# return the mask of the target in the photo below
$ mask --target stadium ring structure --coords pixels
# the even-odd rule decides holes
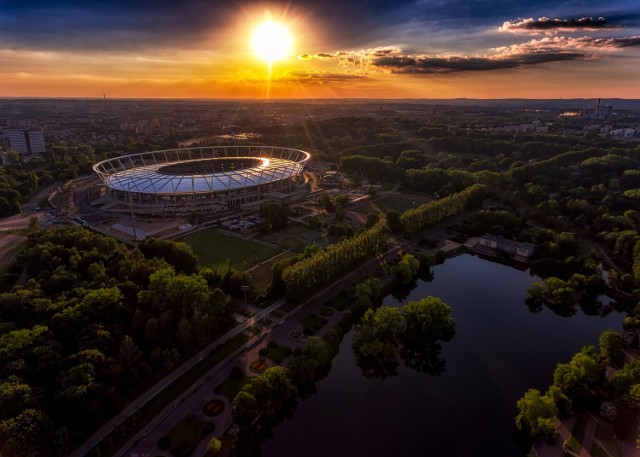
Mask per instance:
[[[266,146],[213,146],[163,150],[125,155],[96,163],[92,168],[104,183],[104,196],[108,202],[103,208],[114,211],[123,210],[146,214],[178,215],[214,213],[245,205],[267,199],[286,201],[287,195],[301,191],[303,169],[310,158],[309,152],[295,149]]]

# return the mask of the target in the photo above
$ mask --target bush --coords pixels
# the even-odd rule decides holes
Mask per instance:
[[[636,329],[640,328],[640,319],[633,317],[628,316],[624,318],[623,325],[623,329],[627,331]]]
[[[264,347],[259,350],[259,355],[264,357],[266,356],[268,352],[267,348]]]
[[[277,347],[277,343],[274,341],[270,341],[267,346],[267,347],[272,349],[276,347]]]
[[[240,379],[244,378],[245,374],[239,367],[233,367],[233,368],[230,374],[230,378],[235,379]]]
[[[171,446],[171,440],[169,436],[165,435],[159,439],[157,443],[159,448],[162,450],[168,450]]]
[[[305,336],[310,336],[314,334],[314,330],[310,327],[309,326],[305,326],[302,331]]]

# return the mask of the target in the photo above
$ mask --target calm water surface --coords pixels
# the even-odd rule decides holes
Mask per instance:
[[[469,255],[464,255],[449,260],[435,268],[435,280],[429,283],[421,282],[406,300],[415,300],[431,295],[439,297],[451,306],[456,324],[456,336],[444,345],[443,356],[446,361],[444,373],[438,376],[427,375],[399,366],[399,376],[383,380],[365,378],[355,363],[351,346],[352,332],[346,335],[329,377],[317,383],[317,395],[300,402],[293,419],[285,421],[273,429],[273,438],[264,443],[261,454],[266,457],[391,456],[522,456],[512,439],[516,402],[529,387],[545,390],[551,382],[556,363],[566,361],[585,344],[597,344],[598,333],[607,328],[620,329],[623,316],[614,312],[606,317],[586,316],[580,311],[571,318],[558,317],[547,309],[533,315],[524,303],[528,286],[538,279],[518,270]],[[388,296],[384,304],[397,304],[396,300]]]

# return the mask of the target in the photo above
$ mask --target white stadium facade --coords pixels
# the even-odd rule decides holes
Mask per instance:
[[[125,155],[96,163],[92,168],[104,183],[104,196],[108,203],[104,208],[113,211],[130,211],[141,214],[176,215],[217,213],[236,207],[255,206],[263,200],[288,201],[287,195],[299,194],[304,186],[303,170],[310,157],[308,152],[296,149],[266,146],[214,146],[210,147],[195,147],[147,152]]]

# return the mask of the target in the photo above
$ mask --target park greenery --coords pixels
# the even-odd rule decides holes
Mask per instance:
[[[210,286],[204,277],[191,271],[194,256],[184,245],[162,242],[153,243],[153,249],[131,249],[114,240],[79,227],[65,227],[51,230],[34,230],[29,236],[28,245],[18,261],[29,279],[21,285],[16,285],[0,295],[0,405],[0,449],[4,455],[41,456],[67,454],[85,437],[158,378],[166,374],[197,349],[210,342],[215,333],[226,328],[230,313],[228,295],[218,288]]]
[[[357,326],[353,341],[353,348],[357,358],[357,362],[366,377],[387,377],[397,375],[397,367],[401,358],[406,366],[425,373],[434,375],[443,373],[445,363],[441,356],[441,342],[449,341],[455,335],[455,324],[451,315],[451,308],[440,299],[430,296],[417,301],[410,302],[400,307],[383,306],[376,309],[368,309]]]
[[[381,222],[370,229],[366,230],[351,238],[345,239],[287,267],[282,272],[282,278],[286,286],[286,296],[289,301],[297,302],[320,290],[381,252],[386,243],[386,228]]]
[[[640,361],[634,359],[628,362],[624,361],[624,342],[621,334],[609,328],[600,335],[598,346],[586,346],[573,356],[569,362],[557,364],[553,377],[553,383],[543,395],[538,389],[530,389],[517,403],[518,413],[515,420],[517,428],[533,437],[553,441],[557,435],[555,422],[557,417],[566,418],[574,414],[589,411],[597,412],[605,411],[606,419],[614,422],[614,428],[619,431],[621,439],[626,435],[625,426],[626,417],[637,415],[640,410]],[[611,370],[611,374],[606,376],[607,370]],[[633,343],[637,347],[637,337]]]
[[[361,232],[344,222],[348,197],[320,195],[317,205],[331,221],[323,226],[338,242],[322,249],[314,243],[274,264],[271,284],[262,300],[283,297],[297,304],[383,253],[389,235],[415,239],[422,231],[460,215],[465,218],[452,228],[463,238],[490,233],[536,244],[531,270],[543,278],[528,291],[527,304],[534,313],[546,306],[560,315],[571,316],[579,309],[588,314],[604,314],[637,301],[640,276],[640,145],[586,132],[582,134],[508,132],[491,128],[503,119],[444,110],[427,119],[395,116],[314,118],[282,125],[239,119],[238,124],[261,135],[260,143],[305,149],[346,173],[355,185],[365,181],[398,184],[402,191],[426,195],[431,201],[402,213],[390,211],[383,217],[371,214]],[[202,268],[189,245],[148,239],[133,249],[84,229],[70,227],[45,231],[30,227],[28,246],[0,281],[0,451],[4,455],[64,455],[154,381],[163,376],[228,325],[229,295],[241,296],[242,286],[251,284],[250,275],[227,268]],[[364,372],[372,376],[391,375],[401,359],[408,367],[434,375],[444,369],[439,343],[453,337],[454,327],[448,306],[433,297],[399,308],[379,307],[386,292],[378,278],[366,278],[353,287],[353,306],[344,313],[341,323],[322,338],[309,336],[304,347],[295,351],[288,368],[270,369],[244,387],[233,402],[233,417],[240,426],[238,455],[252,455],[263,425],[275,423],[295,408],[295,398],[311,394],[314,382],[324,376],[344,334],[355,323],[359,325],[353,344]],[[555,370],[553,385],[544,393],[532,388],[518,403],[517,428],[539,438],[554,438],[554,418],[585,410],[604,400],[622,410],[637,411],[640,404],[640,364],[623,360],[621,335],[611,329],[600,337],[598,350],[588,346]],[[93,162],[125,151],[138,152],[175,146],[175,136],[151,143],[126,138],[120,143],[89,145],[52,145],[44,156],[24,163],[13,151],[0,169],[0,217],[18,213],[26,200],[40,189],[90,173]],[[410,287],[417,275],[428,276],[436,257],[406,255],[388,269],[394,288]],[[266,233],[286,228],[291,212],[285,205],[262,205],[260,231]],[[632,312],[625,320],[625,330],[640,330],[640,313]],[[527,114],[510,114],[511,121],[531,122]],[[611,378],[604,376],[607,366],[616,370]],[[604,303],[600,298],[604,293],[616,300]],[[210,454],[219,453],[219,444],[213,442]],[[560,128],[571,127],[554,118]]]
[[[486,194],[486,189],[485,185],[475,184],[459,192],[435,201],[427,203],[416,208],[405,211],[400,217],[399,221],[402,227],[402,231],[405,237],[409,238],[447,219],[460,214],[466,210],[480,206]]]
[[[338,327],[328,331],[323,338],[313,336],[307,337],[303,347],[295,349],[292,359],[287,367],[276,366],[269,368],[261,375],[253,378],[241,388],[232,400],[232,416],[239,429],[235,442],[235,455],[239,457],[252,456],[258,453],[260,442],[269,435],[269,430],[287,416],[291,415],[297,406],[297,398],[311,395],[315,390],[315,382],[325,376],[329,372],[331,361],[337,352],[344,333]]]

